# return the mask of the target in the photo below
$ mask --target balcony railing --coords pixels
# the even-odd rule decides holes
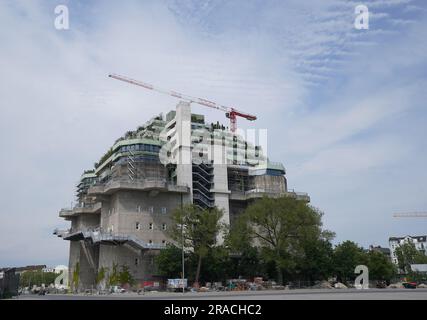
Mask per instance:
[[[99,211],[100,211],[102,205],[99,201],[95,203],[80,203],[76,204],[73,208],[64,208],[60,210],[59,216],[65,218],[75,216],[79,214],[86,213],[95,213]]]
[[[160,243],[151,243],[143,241],[132,235],[121,233],[106,231],[99,227],[92,228],[71,228],[67,230],[61,230],[55,229],[54,234],[66,240],[77,240],[90,239],[94,243],[103,243],[118,244],[126,242],[138,249],[162,249],[166,247],[166,244]]]
[[[101,194],[110,193],[120,189],[146,190],[155,189],[161,189],[170,191],[175,192],[188,192],[188,186],[179,186],[175,183],[164,178],[158,177],[159,178],[152,177],[135,179],[133,180],[127,177],[121,177],[119,178],[112,178],[107,182],[103,184],[99,183],[91,187],[88,191],[89,194]]]
[[[282,191],[277,189],[261,188],[256,188],[246,191],[232,191],[230,197],[233,200],[245,200],[255,198],[259,198],[265,195],[270,197],[274,197],[287,196],[295,198],[299,200],[310,202],[310,196],[306,193],[292,191],[294,190]]]

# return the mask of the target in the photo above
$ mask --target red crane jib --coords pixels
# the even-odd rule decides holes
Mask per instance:
[[[244,113],[239,111],[235,109],[220,105],[212,101],[202,98],[198,98],[187,95],[174,91],[161,89],[154,86],[148,83],[136,80],[126,77],[115,74],[110,74],[109,77],[135,85],[159,92],[165,94],[191,102],[192,102],[212,108],[220,110],[226,113],[226,117],[230,119],[231,132],[235,132],[237,128],[237,117],[241,117],[251,121],[257,120],[256,116]]]
[[[232,119],[230,118],[235,118],[237,116],[242,117],[248,120],[253,121],[257,119],[257,117],[249,114],[245,114],[234,110],[227,113],[226,112],[226,117]]]

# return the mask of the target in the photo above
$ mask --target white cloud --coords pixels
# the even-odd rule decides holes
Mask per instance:
[[[354,4],[337,1],[286,2],[172,1],[146,1],[105,2],[95,8],[89,3],[70,2],[70,30],[64,33],[53,28],[53,2],[31,1],[0,1],[0,94],[1,98],[0,146],[4,152],[0,165],[2,203],[0,241],[10,244],[0,250],[0,264],[43,263],[46,251],[57,257],[57,263],[66,263],[67,243],[49,235],[54,226],[64,224],[57,216],[59,208],[69,205],[76,181],[83,170],[91,167],[119,135],[147,120],[154,114],[172,109],[176,102],[173,98],[154,94],[107,78],[108,73],[120,73],[155,84],[212,100],[257,114],[260,118],[254,125],[259,128],[268,128],[274,148],[270,147],[272,159],[287,163],[290,184],[311,192],[316,205],[321,205],[329,217],[337,217],[338,210],[346,210],[345,204],[328,203],[326,195],[316,188],[317,179],[328,181],[327,171],[336,170],[327,188],[338,193],[343,177],[355,181],[355,177],[381,167],[402,166],[404,147],[413,132],[400,140],[385,132],[358,141],[358,135],[367,135],[387,124],[398,122],[397,118],[412,111],[422,98],[423,82],[413,83],[421,75],[413,75],[425,59],[425,28],[408,25],[404,41],[400,33],[382,26],[361,35],[352,30]],[[378,1],[374,5],[380,22],[399,17],[383,11],[391,6]],[[224,115],[195,106],[194,111],[208,113],[209,120],[226,122]],[[394,43],[384,46],[383,38],[389,37],[391,32],[395,36]],[[410,148],[422,147],[420,140],[415,138]],[[330,225],[344,231],[346,226],[327,221]],[[359,45],[371,41],[378,45],[373,48]],[[355,157],[363,151],[366,157],[356,162]],[[380,205],[370,200],[372,206],[381,210]],[[421,184],[416,176],[412,176],[415,185]],[[249,125],[242,119],[238,124],[244,127]],[[406,2],[392,1],[395,6]],[[357,240],[364,237],[351,234]],[[383,175],[376,180],[385,181]]]

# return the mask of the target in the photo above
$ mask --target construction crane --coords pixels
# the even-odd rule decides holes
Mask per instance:
[[[237,110],[231,107],[227,107],[205,99],[194,97],[176,92],[177,91],[166,90],[156,87],[150,84],[123,76],[115,74],[108,74],[111,78],[125,82],[145,88],[151,90],[155,91],[188,101],[190,103],[194,103],[215,109],[225,112],[226,117],[230,119],[230,128],[233,133],[237,130],[237,117],[241,117],[251,121],[257,120],[257,117]]]
[[[398,218],[427,218],[427,212],[410,212],[408,213],[397,213],[393,214],[393,217]]]

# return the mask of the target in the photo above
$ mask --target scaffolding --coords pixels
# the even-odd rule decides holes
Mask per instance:
[[[249,179],[248,170],[244,168],[228,168],[228,187],[230,191],[234,191],[243,192],[249,190],[250,186]]]

